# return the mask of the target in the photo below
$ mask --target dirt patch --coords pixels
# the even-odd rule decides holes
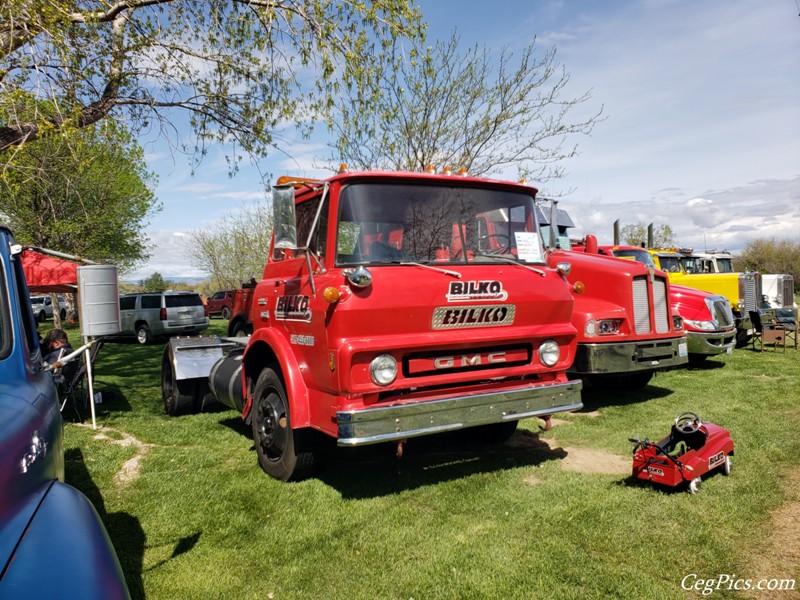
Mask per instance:
[[[96,440],[102,440],[125,447],[136,447],[136,455],[124,463],[118,472],[114,475],[114,480],[118,488],[122,488],[134,481],[139,477],[141,469],[141,461],[147,453],[154,445],[144,443],[128,433],[110,429],[104,431],[100,431],[94,436]],[[112,432],[120,437],[117,439],[108,436],[105,431]]]
[[[570,447],[565,447],[566,456],[561,463],[562,468],[572,471],[583,473],[595,473],[619,475],[625,475],[630,473],[631,469],[631,459],[600,450]]]
[[[777,579],[797,579],[800,568],[800,512],[800,469],[795,469],[787,479],[787,490],[790,500],[770,514],[772,525],[768,545],[752,557],[750,568],[754,578]],[[800,598],[800,580],[797,580],[793,591],[751,592],[745,595],[751,598],[775,597],[780,598]]]

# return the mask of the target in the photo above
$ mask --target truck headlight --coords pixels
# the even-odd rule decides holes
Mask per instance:
[[[673,329],[677,331],[679,331],[683,330],[684,326],[684,321],[682,317],[677,315],[672,316],[673,322]]]
[[[558,361],[560,357],[560,349],[557,343],[551,340],[547,340],[540,345],[538,351],[540,362],[544,365],[550,367],[554,366]]]
[[[712,321],[700,321],[694,320],[684,319],[684,323],[687,327],[698,330],[703,331],[715,331],[716,327]]]
[[[605,319],[601,320],[592,320],[586,323],[585,330],[585,335],[588,337],[593,337],[599,335],[615,335],[619,334],[621,322],[619,319]]]
[[[390,384],[396,379],[397,373],[397,361],[390,355],[383,354],[373,359],[370,363],[370,373],[372,381],[378,385],[385,386]]]

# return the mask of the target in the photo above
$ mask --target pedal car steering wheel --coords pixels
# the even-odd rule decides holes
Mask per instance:
[[[679,414],[675,419],[674,423],[677,431],[684,434],[691,434],[696,432],[699,430],[702,423],[700,418],[696,413],[687,411]]]

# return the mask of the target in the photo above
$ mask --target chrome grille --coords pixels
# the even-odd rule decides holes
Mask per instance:
[[[744,288],[741,300],[744,302],[744,312],[745,314],[751,311],[756,311],[758,306],[758,301],[759,296],[757,296],[756,282],[754,274],[749,273],[740,275],[740,278],[744,278]]]
[[[650,311],[647,280],[647,276],[639,276],[634,278],[632,283],[633,301],[633,313],[635,330],[637,334],[646,334],[651,332],[650,319]]]
[[[792,276],[786,275],[781,279],[782,289],[780,293],[782,301],[782,307],[793,307],[794,301],[794,280]]]
[[[654,311],[656,330],[659,333],[668,333],[670,330],[670,323],[669,304],[667,296],[667,287],[666,280],[662,278],[655,278],[653,284]]]
[[[713,296],[706,300],[707,303],[712,316],[712,320],[716,323],[718,327],[722,328],[731,326],[734,322],[733,316],[729,301],[725,298],[720,296]]]

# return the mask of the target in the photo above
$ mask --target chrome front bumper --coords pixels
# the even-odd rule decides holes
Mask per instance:
[[[716,355],[726,353],[730,353],[736,345],[736,330],[733,329],[727,332],[713,332],[709,333],[699,332],[687,332],[687,344],[689,354],[708,355]]]
[[[583,384],[577,380],[565,383],[521,386],[493,393],[489,392],[465,396],[457,396],[427,401],[423,400],[385,406],[337,412],[338,446],[355,446],[400,440],[475,426],[582,409],[580,391]]]
[[[685,365],[688,361],[687,337],[651,341],[618,343],[579,343],[575,360],[569,372],[581,374],[612,374],[670,368]]]

